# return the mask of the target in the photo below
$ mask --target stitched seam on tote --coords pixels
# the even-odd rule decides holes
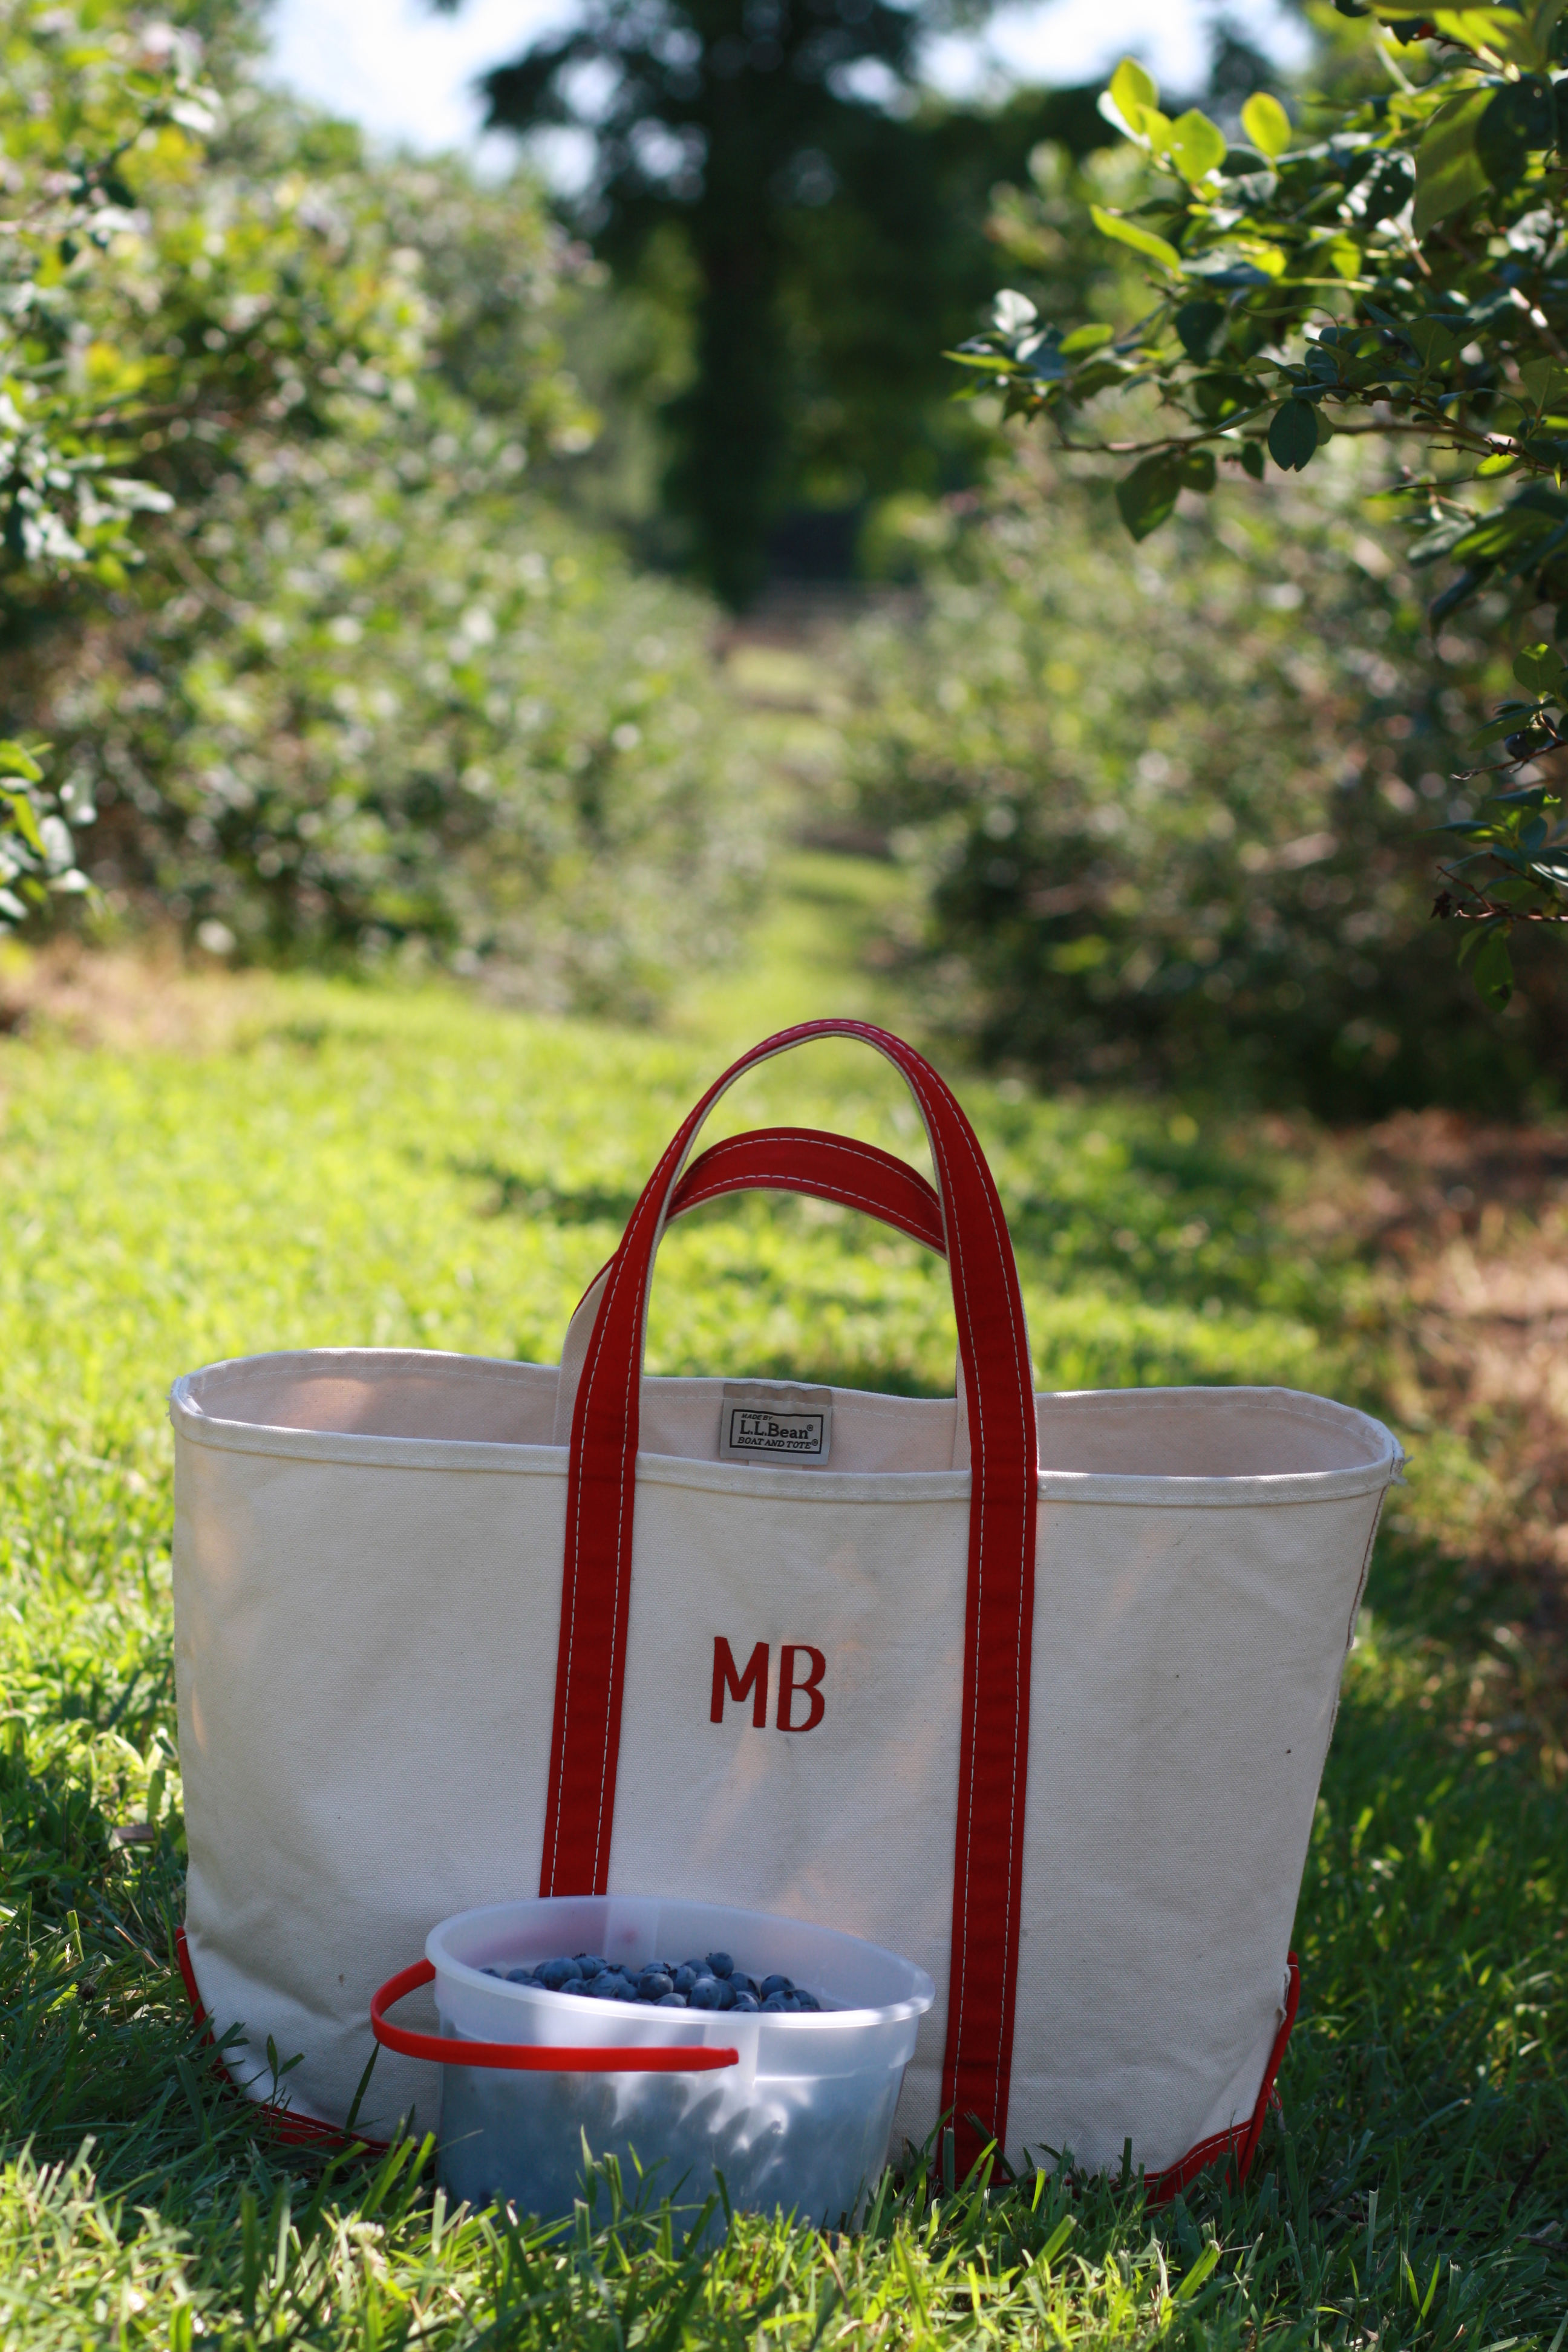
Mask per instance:
[[[945,1181],[942,1187],[945,1225],[950,1242],[949,1262],[956,1292],[962,1295],[973,1349],[974,1346],[973,1317],[946,1147],[931,1118],[922,1075],[912,1070],[863,1024],[846,1024],[850,1032],[875,1045],[900,1070],[921,1108],[933,1156]],[[954,2089],[961,2062],[967,1969],[967,1935],[972,1874],[973,1831],[974,1805],[974,1750],[972,1732],[970,1784],[963,1795],[967,1800],[957,2021],[954,2043]],[[984,1434],[982,1415],[976,1411],[973,1421],[980,1431],[979,1486],[972,1488],[972,1509],[977,1506],[976,1561],[977,1587],[975,1675],[971,1726],[977,1723],[979,1698],[979,1634],[984,1611]],[[1009,1855],[1009,1901],[1011,1894],[1012,1859]]]
[[[571,1625],[569,1629],[563,1722],[561,1789],[557,1791],[552,1859],[552,1885],[554,1879],[562,1813],[566,1797],[566,1747],[571,1699],[571,1669],[574,1641],[575,1606],[581,1570],[581,1512],[584,1467],[579,1463],[574,1530]],[[584,1428],[585,1436],[588,1412],[591,1406],[593,1384],[604,1343],[603,1329],[597,1334],[591,1361],[584,1364]],[[598,1314],[607,1328],[624,1263],[620,1251],[610,1264],[616,1268]],[[602,1752],[599,1807],[596,1822],[594,1874],[596,1879],[599,1841],[602,1825],[605,1770],[608,1749],[608,1718],[606,1714],[605,1746]],[[612,1613],[611,1684],[614,1673],[614,1617]],[[623,1444],[621,1478],[624,1494],[625,1452]],[[616,1591],[618,1594],[619,1565],[617,1550]]]
[[[1019,1406],[1026,1449],[1034,1410],[1032,1390],[1026,1391],[1020,1361],[1020,1338],[1014,1312],[1012,1286],[1006,1280],[1006,1263],[1011,1248],[996,1233],[996,1216],[990,1184],[973,1141],[964,1126],[958,1129],[975,1165],[1000,1259],[1015,1356],[1015,1373],[1019,1388]],[[1022,1642],[1016,1639],[1012,1772],[1010,1783],[1007,1879],[1007,1938],[1004,1957],[1005,1976],[1012,1954],[1015,1915],[1013,1897],[1014,1875],[1016,1864],[1017,1823],[1018,1729],[1021,1708]],[[1020,1539],[1020,1595],[1027,1568],[1027,1477]],[[998,2107],[1001,2096],[1001,2045],[998,2040],[994,2090]]]
[[[565,1801],[572,1666],[574,1646],[575,1610],[580,1565],[582,1468],[579,1464],[574,1510],[571,1594],[567,1628],[567,1649],[563,1696],[560,1780],[554,1793],[551,1856],[551,1886],[555,1887],[561,1819]],[[569,1476],[570,1473],[570,1432],[568,1435]]]
[[[853,1140],[804,1129],[792,1136],[769,1137],[770,1144],[775,1141],[794,1141],[801,1147],[820,1153],[835,1151],[863,1160],[910,1185],[929,1206],[932,1200],[941,1201],[925,1179],[909,1163]],[[707,1157],[710,1161],[750,1147],[750,1139],[742,1136],[724,1139],[711,1147]]]
[[[926,1211],[935,1204],[940,1214],[940,1199],[918,1171],[902,1162],[845,1139],[814,1137],[809,1148],[818,1153],[837,1152],[867,1162],[913,1193]],[[682,1211],[719,1195],[719,1186],[729,1192],[773,1182],[789,1184],[790,1178],[777,1171],[752,1171],[744,1180],[726,1180],[717,1172],[699,1184],[681,1207]],[[745,1138],[736,1138],[711,1147],[711,1158],[746,1145]],[[869,1206],[869,1196],[852,1196],[847,1192],[844,1196]],[[923,1240],[926,1236],[915,1232],[910,1237]],[[874,1213],[887,1214],[879,1203]]]
[[[646,1274],[639,1277],[636,1297],[637,1322],[634,1348],[628,1351],[627,1385],[623,1402],[622,1441],[616,1543],[615,1582],[612,1596],[609,1682],[604,1722],[593,1874],[596,1881],[598,1859],[604,1833],[604,1811],[614,1707],[614,1682],[618,1634],[618,1608],[622,1577],[626,1476],[628,1455],[624,1437],[629,1420],[632,1381],[640,1378],[642,1349],[642,1303],[646,1289]],[[693,1129],[689,1123],[668,1145],[633,1216],[634,1226],[654,1197],[654,1188],[670,1159]],[[603,1310],[606,1329],[610,1319],[612,1301],[624,1267],[629,1231],[617,1255],[616,1269]],[[600,1338],[592,1368],[584,1368],[589,1389],[584,1416],[585,1433],[593,1383],[604,1341]],[[580,1531],[582,1477],[578,1478],[578,1524]],[[574,1560],[574,1593],[581,1556]],[[630,1457],[635,1483],[635,1452]],[[660,1202],[669,1187],[667,1178]]]
[[[958,2074],[961,2064],[966,1994],[967,1963],[967,1931],[973,1866],[973,1831],[975,1805],[976,1769],[973,1747],[972,1743],[970,1784],[966,1792],[967,1805],[965,1833],[963,1927],[961,1937],[958,2012],[954,2045],[954,2090],[956,2095]],[[979,1433],[980,1450],[978,1498],[977,1565],[977,1606],[975,1679],[971,1724],[977,1727],[979,1702],[981,1630],[984,1607],[984,1577],[985,1565],[984,1519],[986,1495],[984,1454],[985,1436],[983,1415],[977,1409],[973,1419]],[[1005,1916],[1009,1923],[1008,1938],[1004,1953],[1004,1972],[1011,1948],[1014,1876],[1016,1865],[1016,1837],[1018,1714],[1017,1709],[1018,1678],[1022,1670],[1021,1643],[1015,1642],[1015,1707],[1013,1742],[1013,1772],[1011,1784],[1007,1867],[1007,1906]],[[954,1214],[949,1222],[952,1254],[951,1261],[958,1275],[957,1287],[962,1290],[965,1317],[969,1323],[972,1349],[974,1345],[972,1312],[966,1272],[963,1264],[963,1243],[959,1233],[954,1202]],[[975,1146],[966,1131],[962,1114],[955,1104],[957,1131],[963,1139],[966,1150],[974,1162],[999,1251],[1001,1246],[995,1229],[995,1217]],[[1018,1358],[1018,1337],[1010,1288],[1005,1280],[1005,1260],[1003,1253],[1003,1286],[1006,1295],[1015,1356],[1015,1375],[1019,1383],[1020,1410],[1032,1409],[1032,1398],[1025,1398]],[[932,1133],[933,1149],[941,1151],[942,1171],[947,1179],[946,1198],[951,1201],[952,1196],[946,1145]],[[906,1077],[925,1109],[923,1087],[906,1071]],[[1000,2047],[998,2043],[994,2081],[996,2097],[1000,2095]],[[1021,1568],[1027,1565],[1022,1558],[1023,1546],[1026,1541],[1026,1525],[1021,1547]],[[976,1349],[975,1360],[978,1370],[978,1352]]]
[[[895,1224],[910,1237],[923,1242],[929,1237],[916,1226],[913,1212],[903,1213],[867,1193],[855,1192],[846,1185],[837,1186],[835,1196],[844,1204],[859,1207],[877,1216],[880,1221]],[[681,1205],[682,1212],[734,1191],[752,1189],[786,1181],[780,1171],[756,1171],[732,1181],[715,1180],[711,1186],[705,1184],[696,1189]]]
[[[962,2063],[967,1985],[968,1934],[973,1883],[973,1841],[977,1771],[975,1747],[978,1729],[984,1593],[985,1429],[976,1379],[971,1424],[978,1436],[979,1460],[973,1465],[972,1507],[977,1514],[975,1657],[971,1724],[970,1769],[965,1801],[963,1888],[957,2013],[953,2063],[953,2091],[956,2098]],[[944,1196],[952,1205],[952,1214],[943,1218],[950,1237],[950,1261],[955,1271],[977,1372],[980,1365],[946,1140],[933,1134],[933,1147],[940,1151]]]
[[[574,1527],[574,1539],[571,1622],[569,1629],[563,1723],[561,1786],[557,1794],[551,1878],[553,1885],[561,1819],[566,1794],[566,1744],[571,1696],[571,1672],[574,1638],[575,1607],[581,1570],[581,1511],[584,1469],[579,1462]],[[593,1384],[604,1343],[603,1330],[596,1337],[591,1362],[585,1360],[579,1391],[584,1396],[584,1426],[585,1437],[588,1412],[591,1407]],[[608,1325],[615,1295],[624,1265],[619,1250],[611,1263],[615,1270],[595,1321]],[[597,1875],[599,1828],[602,1822],[604,1786],[604,1755],[607,1755],[608,1738],[606,1722],[605,1747],[602,1756],[599,1811],[596,1822],[594,1876]],[[612,1632],[611,1681],[613,1685],[614,1647]],[[622,1479],[624,1487],[625,1456],[623,1445]]]
[[[961,2063],[967,1982],[967,1940],[973,1867],[973,1835],[976,1769],[974,1751],[980,1695],[980,1640],[984,1606],[985,1475],[984,1419],[976,1394],[973,1420],[979,1435],[980,1458],[972,1474],[972,1510],[977,1511],[976,1558],[977,1599],[974,1685],[972,1702],[970,1769],[968,1788],[960,1793],[965,1804],[963,1878],[957,2008],[953,2061],[954,2095]],[[979,1364],[968,1285],[946,1144],[931,1117],[922,1079],[905,1068],[903,1073],[921,1108],[942,1182],[944,1221],[955,1292],[961,1295],[977,1372]]]

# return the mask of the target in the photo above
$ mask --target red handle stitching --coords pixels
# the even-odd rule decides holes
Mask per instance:
[[[717,2046],[677,2045],[641,2047],[600,2044],[582,2047],[478,2042],[416,2032],[386,2022],[384,2011],[436,1977],[434,1966],[426,1958],[409,1966],[386,1981],[373,1997],[369,2012],[375,2041],[399,2053],[440,2063],[511,2071],[577,2073],[698,2073],[721,2070],[739,2063],[739,2050]]]

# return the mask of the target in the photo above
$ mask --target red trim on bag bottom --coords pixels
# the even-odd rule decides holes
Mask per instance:
[[[1276,2104],[1275,2085],[1299,2010],[1301,1972],[1296,1954],[1289,1953],[1285,2014],[1274,2041],[1251,2118],[1244,2132],[1233,2127],[1198,2143],[1173,2166],[1145,2177],[1145,2200],[1153,2206],[1168,2202],[1212,2163],[1227,2158],[1237,2160],[1239,2181],[1245,2181],[1270,2104]],[[371,2154],[383,2154],[388,2143],[346,2136],[339,2128],[274,2105],[251,2102],[287,2144],[318,2147],[327,2152],[359,2145]],[[191,1962],[184,1927],[176,1930],[174,1954],[196,2026],[205,2026],[203,2041],[214,2047],[214,2036]],[[215,2059],[213,2071],[227,2087],[239,2089],[221,2059]]]
[[[1275,2085],[1299,2010],[1301,1969],[1293,1951],[1288,1957],[1288,1980],[1284,2015],[1275,2037],[1250,2121],[1244,2130],[1234,2127],[1198,2143],[1173,2166],[1145,2178],[1145,2200],[1152,2205],[1167,2202],[1209,2165],[1225,2158],[1235,2158],[1238,2186],[1244,2181],[1258,2145],[1268,2107],[1275,2101]]]
[[[356,2134],[351,2136],[337,2127],[273,2103],[247,2101],[268,2122],[279,2138],[289,2145],[310,2147],[335,2153],[356,2146],[375,2156],[384,2153],[389,2144]],[[216,2049],[216,2041],[191,1962],[185,1931],[182,1925],[175,1933],[175,1958],[196,2026],[205,2028],[202,2037],[205,2046]],[[215,2057],[212,2070],[220,2082],[241,2095],[246,2095],[220,2057]]]

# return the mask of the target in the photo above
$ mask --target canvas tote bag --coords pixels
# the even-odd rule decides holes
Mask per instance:
[[[1295,2001],[1289,1938],[1321,1774],[1382,1499],[1401,1459],[1390,1433],[1353,1409],[1280,1389],[1186,1389],[1034,1395],[1017,1275],[1000,1202],[973,1131],[945,1082],[906,1044],[860,1022],[819,1020],[767,1039],[713,1085],[670,1143],[569,1331],[560,1368],[378,1349],[273,1354],[214,1365],[176,1382],[175,1662],[190,1866],[183,1965],[251,2096],[287,2103],[299,2128],[343,2124],[371,2052],[369,2000],[447,1914],[521,1894],[620,1891],[749,1905],[853,1930],[915,1959],[938,1984],[895,2122],[894,2147],[953,2115],[961,2162],[994,2135],[1011,2160],[1066,2150],[1092,2168],[1119,2165],[1124,2146],[1168,2189],[1220,2149],[1250,2154]],[[863,1208],[947,1255],[959,1330],[959,1394],[943,1402],[734,1379],[641,1376],[648,1286],[664,1224],[700,1201],[744,1187],[800,1191]],[[807,1129],[754,1130],[688,1160],[703,1118],[728,1085],[764,1058],[823,1035],[863,1039],[903,1073],[926,1123],[937,1186],[876,1148]],[[365,2137],[436,2120],[437,2069],[383,2051],[355,2124]]]

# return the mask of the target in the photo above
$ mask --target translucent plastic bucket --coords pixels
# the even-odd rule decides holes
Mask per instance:
[[[497,2200],[545,2218],[569,2213],[582,2191],[584,2159],[615,2156],[634,2183],[633,2155],[656,2195],[699,2207],[721,2180],[733,2208],[789,2212],[831,2226],[852,2215],[885,2164],[892,2118],[921,2016],[935,1999],[931,1979],[900,1956],[838,1931],[728,1906],[615,1895],[531,1899],[468,1911],[445,1921],[427,1937],[426,1959],[388,1981],[371,2006],[377,2040],[443,2066],[437,2168],[448,2195],[477,2206]],[[785,1973],[821,2000],[819,2013],[742,2014],[616,2003],[504,1981],[482,1972],[589,1950],[628,1966],[724,1950],[749,1974]],[[388,2023],[385,2010],[433,1978],[441,2036],[411,2033]]]

